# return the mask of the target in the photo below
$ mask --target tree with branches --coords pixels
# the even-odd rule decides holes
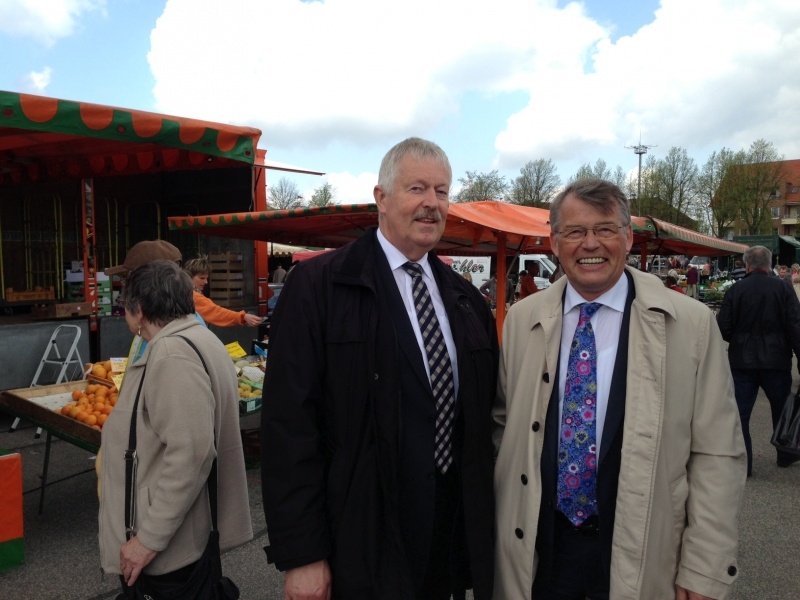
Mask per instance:
[[[283,177],[273,186],[268,186],[268,200],[267,204],[270,209],[289,209],[301,207],[303,204],[303,198],[296,183],[284,177]]]
[[[454,202],[471,202],[485,200],[504,200],[508,191],[509,185],[506,181],[504,176],[499,175],[498,170],[494,170],[488,173],[483,173],[475,171],[467,171],[464,177],[457,180],[462,184],[462,188],[453,199]]]
[[[748,150],[737,155],[742,162],[737,162],[729,168],[717,194],[717,201],[733,204],[737,208],[738,217],[749,235],[755,235],[769,232],[771,225],[771,204],[779,195],[787,177],[782,155],[778,154],[777,150],[773,144],[763,139],[759,139],[752,143]]]
[[[339,203],[334,198],[337,190],[328,182],[327,182],[315,189],[308,204],[311,207],[319,207],[334,206]]]
[[[561,185],[561,180],[557,172],[555,164],[549,159],[539,159],[535,161],[528,161],[520,170],[520,174],[513,182],[510,194],[510,201],[515,204],[540,208],[548,205]]]

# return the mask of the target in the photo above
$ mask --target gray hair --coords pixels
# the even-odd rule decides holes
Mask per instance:
[[[625,226],[630,225],[631,219],[629,203],[628,199],[619,187],[608,181],[595,178],[585,178],[576,181],[566,186],[552,201],[550,209],[550,226],[552,231],[558,231],[559,227],[561,207],[566,198],[572,195],[587,203],[604,215],[611,215],[615,207],[619,209],[619,213],[622,221],[621,225]]]
[[[121,293],[124,309],[129,312],[139,312],[152,323],[162,327],[175,320],[195,313],[192,281],[188,274],[172,261],[155,260],[132,270]]]
[[[398,166],[403,158],[410,157],[418,160],[429,159],[436,161],[446,168],[448,175],[448,184],[452,183],[452,171],[448,157],[442,149],[435,143],[416,137],[411,137],[393,146],[384,157],[381,163],[378,178],[378,185],[387,195],[393,191]]]
[[[770,250],[763,246],[756,245],[749,248],[743,253],[743,261],[749,270],[770,270],[772,262],[772,254]]]

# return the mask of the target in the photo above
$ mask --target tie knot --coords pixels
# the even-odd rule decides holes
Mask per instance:
[[[584,303],[580,305],[580,314],[578,326],[581,327],[588,323],[600,308],[602,305],[598,303]]]
[[[423,270],[420,264],[410,262],[406,262],[402,267],[412,278],[419,277],[423,276]]]

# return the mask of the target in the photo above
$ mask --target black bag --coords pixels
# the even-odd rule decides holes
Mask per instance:
[[[796,455],[800,455],[800,387],[796,393],[788,397],[774,431],[771,442],[780,451]]]
[[[195,565],[187,581],[182,584],[163,582],[142,572],[132,587],[126,588],[126,595],[135,600],[239,600],[240,591],[233,581],[222,575],[219,541],[219,532],[217,528],[217,461],[215,457],[212,464],[207,483],[212,525],[207,544],[201,557]],[[125,454],[126,468],[126,502],[125,506],[126,536],[129,541],[134,535],[135,512],[134,491],[136,483],[136,418],[139,399],[146,371],[146,365],[135,398],[129,433],[129,448]],[[183,339],[196,351],[207,373],[208,369],[202,356],[196,346],[188,338],[178,335]]]
[[[196,564],[189,579],[183,585],[165,584],[153,579],[144,573],[140,574],[130,591],[130,597],[136,600],[238,600],[240,596],[239,588],[228,578],[222,576],[219,546],[219,534],[218,530],[212,530],[203,554]]]

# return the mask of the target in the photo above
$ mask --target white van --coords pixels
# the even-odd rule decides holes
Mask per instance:
[[[544,289],[550,286],[550,278],[557,268],[555,264],[544,254],[524,254],[519,256],[519,262],[518,271],[524,270],[529,271],[531,266],[534,264],[538,267],[538,275],[534,278],[538,289]]]

